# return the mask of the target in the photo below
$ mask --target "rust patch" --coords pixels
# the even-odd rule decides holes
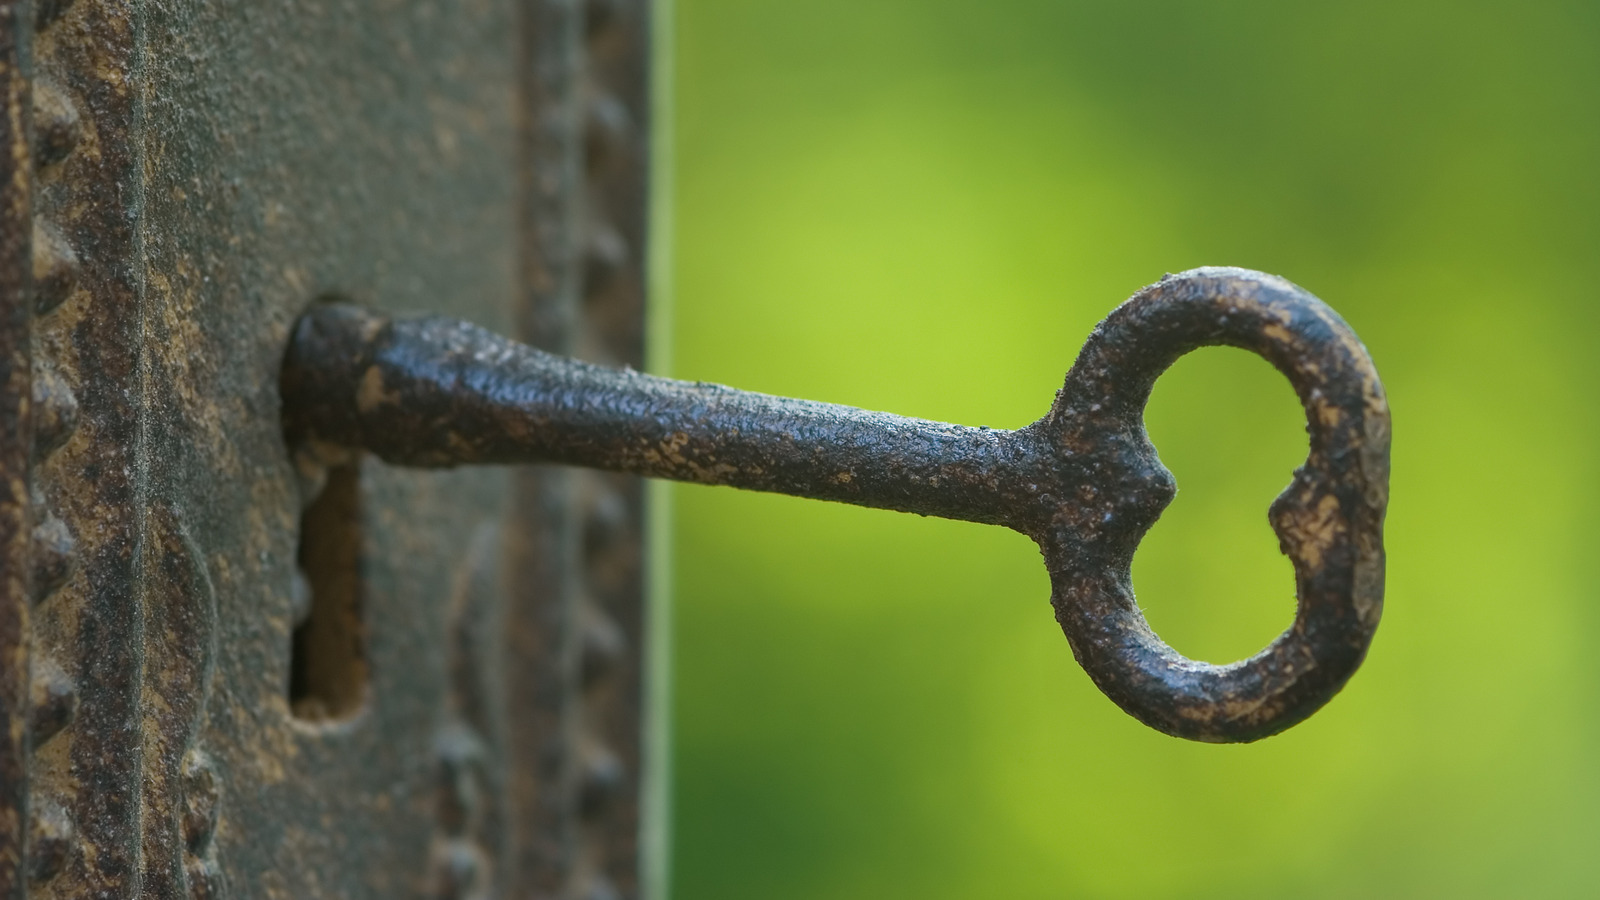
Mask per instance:
[[[1344,537],[1344,530],[1338,497],[1326,494],[1315,505],[1283,516],[1278,523],[1279,531],[1288,553],[1315,571],[1322,568],[1325,553]]]
[[[368,369],[361,379],[356,397],[357,406],[363,413],[370,412],[382,404],[391,404],[400,401],[399,393],[385,390],[382,371],[374,365]]]

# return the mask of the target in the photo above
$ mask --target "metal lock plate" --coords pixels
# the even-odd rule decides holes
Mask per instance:
[[[413,897],[636,896],[642,640],[640,486],[629,476],[538,470],[407,471],[363,458],[327,477],[295,466],[283,443],[277,378],[291,322],[314,300],[329,296],[453,314],[551,349],[618,365],[641,363],[648,9],[645,0],[217,4],[136,0],[0,1],[0,191],[0,569],[0,710],[0,897]]]

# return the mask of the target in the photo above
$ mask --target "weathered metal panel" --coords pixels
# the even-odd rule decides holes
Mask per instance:
[[[473,720],[450,679],[451,641],[462,613],[484,602],[472,597],[474,544],[491,539],[503,511],[504,472],[461,472],[426,477],[359,461],[360,642],[367,697],[351,715],[326,707],[333,698],[310,697],[291,710],[288,692],[299,513],[314,494],[298,487],[280,436],[276,377],[287,322],[319,296],[348,296],[392,308],[452,307],[490,327],[505,328],[516,296],[514,210],[517,162],[512,129],[514,37],[510,4],[170,4],[145,8],[144,221],[151,497],[169,502],[210,571],[219,607],[211,695],[189,750],[214,768],[220,810],[210,859],[235,897],[468,895],[495,882],[499,835],[486,833],[506,754],[495,720]],[[446,803],[471,807],[474,814],[445,825],[439,814]],[[146,797],[164,793],[147,764]],[[146,842],[171,847],[170,824],[150,824],[170,831]],[[181,601],[175,595],[148,601],[166,609]]]
[[[24,897],[23,850],[34,874],[30,896],[449,897],[633,893],[639,637],[638,490],[625,480],[603,495],[581,479],[490,470],[418,474],[359,459],[291,459],[282,439],[277,378],[289,325],[311,302],[334,295],[394,309],[436,309],[615,360],[637,361],[642,233],[642,130],[622,137],[610,164],[585,149],[584,107],[602,87],[584,63],[615,49],[642,56],[643,4],[613,4],[592,15],[582,4],[501,0],[242,3],[46,0],[31,6],[0,2],[0,89],[6,101],[0,244],[0,566],[0,697],[7,725],[0,747],[0,896]],[[591,203],[624,235],[598,271],[583,258]],[[643,68],[635,65],[616,102],[643,104]],[[323,549],[300,547],[302,518]],[[530,512],[507,523],[513,497]],[[349,653],[330,663],[308,647]]]

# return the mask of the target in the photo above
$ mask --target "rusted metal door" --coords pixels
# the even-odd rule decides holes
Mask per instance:
[[[648,8],[646,0],[298,0],[282,3],[121,0],[0,0],[0,538],[0,897],[626,897],[638,895],[642,586],[639,483],[629,476],[542,470],[401,471],[367,457],[327,469],[296,465],[283,439],[277,377],[291,324],[312,302],[329,297],[459,315],[540,346],[615,365],[641,363]]]

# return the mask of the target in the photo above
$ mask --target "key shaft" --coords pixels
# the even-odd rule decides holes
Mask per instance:
[[[531,463],[569,464],[701,484],[730,486],[992,524],[1014,525],[1026,518],[1019,510],[1038,505],[1038,491],[1030,489],[1049,474],[1040,450],[1027,433],[970,427],[683,381],[585,363],[520,344],[465,322],[436,316],[396,320],[358,306],[332,303],[316,308],[297,325],[286,377],[292,432],[371,451],[389,463],[414,466]]]

